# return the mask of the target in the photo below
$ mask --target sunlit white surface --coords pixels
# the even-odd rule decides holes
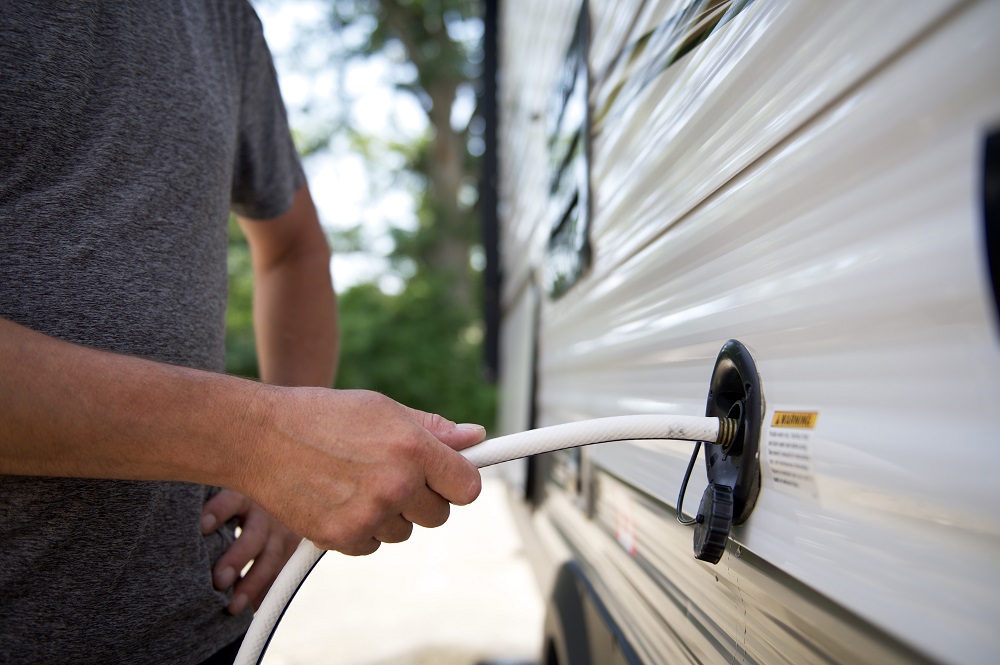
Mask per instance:
[[[522,291],[534,265],[541,259],[541,250],[550,230],[548,189],[551,178],[547,141],[545,113],[569,46],[580,4],[579,0],[551,0],[544,2],[501,2],[499,21],[504,46],[500,53],[500,89],[498,93],[498,142],[505,147],[498,152],[499,168],[499,214],[505,220],[500,229],[501,258],[503,274],[502,299],[506,306]]]
[[[683,448],[614,444],[586,451],[602,480],[598,519],[611,531],[619,514],[636,514],[638,553],[664,579],[652,578],[606,535],[583,536],[590,522],[560,493],[545,506],[598,580],[620,582],[609,594],[618,623],[657,661],[697,660],[664,637],[699,620],[690,647],[710,662],[712,650],[768,663],[891,658],[850,629],[842,614],[878,629],[931,659],[957,663],[991,662],[1000,647],[1000,517],[996,515],[1000,470],[988,461],[997,442],[995,395],[1000,391],[1000,349],[982,247],[978,186],[983,133],[1000,121],[1000,44],[990,28],[1000,23],[998,3],[791,3],[757,0],[727,26],[644,88],[628,78],[645,65],[641,55],[629,68],[612,66],[616,51],[684,3],[594,3],[594,108],[609,107],[593,130],[594,268],[559,301],[543,300],[540,316],[538,425],[632,412],[703,414],[711,367],[722,343],[733,336],[748,345],[759,362],[767,410],[816,410],[820,415],[809,442],[811,488],[797,493],[777,485],[765,454],[761,495],[752,518],[734,533],[734,545],[716,569],[690,558],[690,532],[665,522],[663,506],[673,506],[689,452]],[[527,180],[544,173],[544,144],[512,100],[507,121],[510,182],[503,192],[505,274],[525,278],[545,256],[544,190]],[[539,87],[558,71],[557,56],[527,43],[509,59]],[[705,468],[699,461],[687,501],[696,504],[704,484]],[[767,581],[769,565],[813,595]],[[521,284],[506,289],[509,311],[520,312]],[[738,545],[763,563],[752,567],[735,560]],[[531,26],[559,41],[564,25]],[[658,596],[652,580],[675,595]]]

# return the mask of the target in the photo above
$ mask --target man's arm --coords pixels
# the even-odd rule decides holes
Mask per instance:
[[[474,501],[482,484],[478,473],[456,450],[478,443],[486,434],[482,428],[457,426],[441,417],[410,409],[376,393],[315,388],[287,388],[100,351],[52,338],[0,318],[0,469],[5,474],[182,481],[227,487],[247,495],[285,525],[323,547],[351,554],[373,553],[381,541],[396,539],[409,523],[437,527],[447,518],[447,501],[460,505]]]
[[[260,221],[240,218],[239,222],[250,245],[254,275],[254,321],[261,380],[274,385],[329,387],[333,382],[337,359],[338,337],[335,293],[331,282],[328,245],[307,187],[303,186],[296,194],[290,209],[278,218]],[[280,570],[296,548],[300,537],[279,523],[244,495],[231,490],[223,490],[205,504],[202,526],[205,533],[214,531],[231,518],[238,517],[241,528],[239,539],[214,563],[213,582],[220,591],[235,586],[228,610],[235,615],[250,605],[258,607]],[[239,574],[252,560],[253,564],[241,579]]]
[[[92,349],[55,339],[0,318],[0,404],[0,474],[158,480],[185,480],[207,484],[233,483],[239,471],[232,455],[239,455],[254,427],[264,415],[259,387],[248,381]]]
[[[262,222],[240,218],[239,222],[250,244],[254,276],[254,320],[261,380],[274,385],[328,387],[332,385],[338,357],[338,334],[335,296],[330,274],[330,255],[326,238],[318,219],[308,188],[304,185],[296,194],[291,208],[279,218]]]

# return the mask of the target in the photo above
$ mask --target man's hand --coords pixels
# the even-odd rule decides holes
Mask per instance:
[[[414,524],[430,528],[442,525],[450,514],[449,504],[464,505],[474,501],[481,489],[481,478],[476,468],[456,451],[483,441],[486,431],[478,425],[457,425],[437,415],[410,409],[380,394],[366,391],[336,391],[327,389],[263,387],[271,403],[263,422],[247,423],[245,452],[239,465],[242,472],[235,480],[235,488],[244,492],[278,520],[322,548],[354,555],[372,554],[382,542],[400,542],[409,538]]]
[[[224,485],[244,492],[272,515],[319,546],[351,554],[370,554],[383,542],[401,542],[410,536],[414,524],[436,528],[448,518],[449,503],[466,504],[477,498],[481,483],[477,469],[454,451],[482,441],[486,433],[480,426],[459,427],[441,417],[409,409],[377,393],[303,388],[260,387],[265,409],[251,404]],[[286,213],[265,222],[239,218],[252,253],[255,283],[254,319],[262,382],[274,386],[330,386],[334,373],[337,351],[336,308],[329,267],[329,249],[307,186],[301,187]]]
[[[216,562],[213,569],[213,582],[216,589],[225,590],[234,586],[232,600],[227,609],[233,615],[241,613],[249,606],[257,609],[282,568],[295,550],[302,538],[281,524],[243,494],[231,490],[223,489],[206,503],[203,510],[201,525],[203,534],[213,533],[229,520],[235,517],[239,520],[240,536]],[[251,566],[246,575],[241,578],[239,573],[252,561]]]

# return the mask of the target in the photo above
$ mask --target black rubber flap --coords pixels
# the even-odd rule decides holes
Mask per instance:
[[[740,425],[732,445],[727,448],[714,444],[705,444],[705,456],[709,485],[724,485],[732,489],[734,506],[733,524],[739,525],[748,519],[756,501],[760,484],[759,449],[763,403],[760,381],[755,362],[748,349],[737,340],[728,340],[720,352],[712,375],[706,410],[706,416],[740,418]]]

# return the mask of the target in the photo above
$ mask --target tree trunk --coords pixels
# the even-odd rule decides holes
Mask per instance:
[[[440,270],[452,279],[452,296],[457,305],[472,307],[472,288],[469,261],[470,241],[469,214],[461,209],[459,202],[459,193],[465,173],[465,148],[463,135],[453,130],[450,120],[451,110],[456,94],[457,86],[450,82],[442,82],[429,86],[427,92],[433,103],[429,116],[434,132],[431,152],[427,167],[429,201],[436,212],[437,242],[429,252],[435,268]]]

